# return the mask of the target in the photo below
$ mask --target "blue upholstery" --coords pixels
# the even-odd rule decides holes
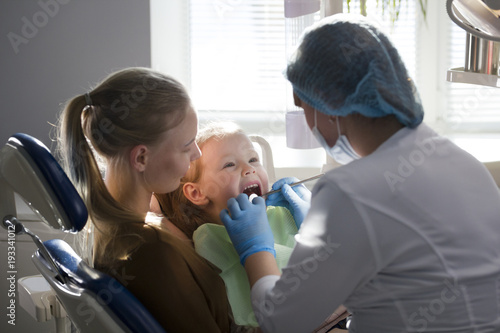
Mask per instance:
[[[115,279],[87,265],[65,241],[58,239],[49,240],[42,243],[38,237],[26,228],[14,216],[9,218],[9,222],[14,224],[17,232],[29,234],[39,248],[32,257],[34,264],[52,288],[75,326],[82,332],[125,332],[164,333],[164,330],[137,298]],[[32,181],[39,180],[51,200],[44,195],[37,197],[37,201],[28,201],[34,210],[48,202],[48,209],[44,209],[45,216],[57,211],[57,217],[63,220],[64,231],[81,231],[87,222],[88,214],[85,204],[62,168],[45,145],[27,134],[18,133],[11,136],[8,141],[8,146],[14,148],[27,162],[25,167]],[[15,160],[9,165],[11,174],[17,175]],[[92,310],[94,315],[90,318],[84,317],[88,310]],[[18,187],[31,194],[30,188],[23,185]],[[89,308],[82,309],[83,304]]]
[[[59,239],[54,239],[43,242],[54,261],[58,264],[65,275],[66,283],[72,283],[90,293],[98,300],[101,305],[104,304],[127,328],[133,332],[147,332],[156,333],[165,332],[164,330],[141,303],[129,291],[113,278],[88,266],[73,250],[67,243]]]
[[[70,221],[72,226],[72,231],[81,231],[87,222],[88,213],[83,201],[67,176],[58,163],[44,144],[38,140],[26,134],[18,133],[11,136],[8,143],[25,150],[42,173],[59,201]]]

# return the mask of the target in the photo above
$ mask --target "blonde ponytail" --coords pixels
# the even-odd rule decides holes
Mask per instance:
[[[91,263],[93,258],[102,266],[126,257],[143,241],[136,235],[121,232],[121,240],[114,239],[118,226],[122,232],[127,229],[127,223],[143,223],[145,217],[124,207],[112,197],[106,187],[98,161],[102,160],[107,165],[113,164],[127,175],[128,167],[124,158],[126,151],[138,144],[155,144],[162,133],[176,126],[183,120],[187,110],[192,106],[189,97],[182,85],[174,79],[146,68],[130,68],[114,73],[88,93],[71,99],[62,112],[59,121],[59,156],[66,171],[85,202],[89,213],[88,227],[80,236],[80,252]],[[109,246],[115,241],[120,241],[120,246]],[[96,245],[92,245],[92,239]]]

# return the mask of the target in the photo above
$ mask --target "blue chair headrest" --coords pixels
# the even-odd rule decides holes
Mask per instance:
[[[112,292],[112,296],[102,300],[98,300],[100,304],[104,304],[133,332],[147,332],[164,333],[165,331],[139,300],[115,279],[107,275],[88,266],[74,251],[65,241],[58,239],[54,239],[43,242],[51,256],[65,274],[81,287],[95,295],[98,298],[103,295],[107,295],[106,291]]]
[[[19,148],[20,146],[26,151],[46,179],[51,188],[64,210],[72,226],[71,231],[81,231],[87,222],[88,214],[85,204],[82,199],[65,173],[59,164],[52,155],[47,147],[40,141],[26,134],[18,133],[11,136],[8,142]]]

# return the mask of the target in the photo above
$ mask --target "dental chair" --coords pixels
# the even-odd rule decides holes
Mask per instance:
[[[166,332],[141,303],[123,286],[113,278],[88,266],[73,250],[69,244],[60,239],[53,239],[42,242],[39,237],[23,226],[16,217],[16,206],[13,193],[20,195],[39,217],[41,221],[54,228],[66,232],[75,233],[82,230],[88,219],[87,210],[81,198],[60,166],[50,152],[41,142],[26,134],[14,134],[0,151],[0,216],[3,226],[9,231],[9,236],[26,234],[30,236],[38,248],[31,259],[50,287],[41,294],[39,285],[30,289],[30,283],[24,278],[18,280],[18,289],[21,301],[32,296],[34,305],[25,300],[23,306],[29,312],[40,312],[39,305],[49,304],[49,311],[56,311],[55,301],[63,307],[57,311],[60,317],[67,315],[73,325],[57,325],[57,332],[74,332],[74,327],[80,332]],[[38,279],[42,277],[36,276],[28,278]],[[56,313],[51,315],[57,317]]]
[[[267,140],[262,137],[258,135],[249,135],[249,139],[259,147],[261,151],[261,155],[263,167],[265,168],[268,175],[269,184],[273,184],[276,180],[275,170],[272,152],[271,147]]]
[[[500,161],[497,161],[493,162],[485,162],[484,164],[488,170],[490,172],[498,187],[500,188]]]

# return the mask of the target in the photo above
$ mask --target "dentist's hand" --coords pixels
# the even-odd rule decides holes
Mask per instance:
[[[282,189],[281,191],[268,196],[266,202],[267,206],[281,206],[287,208],[291,213],[294,218],[297,227],[299,229],[310,207],[311,193],[303,184],[300,184],[290,188],[289,184],[299,181],[296,177],[287,177],[279,180],[272,185],[272,190]]]
[[[259,197],[255,198],[250,202],[246,194],[240,194],[235,198],[229,199],[227,204],[228,210],[221,210],[220,217],[227,230],[233,245],[240,257],[240,261],[244,267],[247,256],[262,251],[267,251],[276,256],[274,245],[274,238],[267,218],[265,202],[263,198]]]

